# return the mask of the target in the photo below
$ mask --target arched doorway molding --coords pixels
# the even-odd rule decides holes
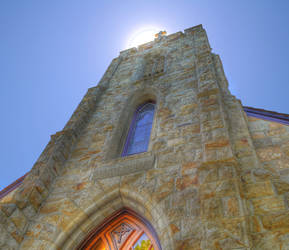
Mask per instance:
[[[155,250],[159,249],[160,250],[162,249],[156,232],[153,227],[149,222],[149,221],[142,216],[137,213],[133,210],[129,208],[125,207],[123,207],[123,208],[117,211],[107,218],[98,226],[89,233],[87,237],[83,240],[77,248],[77,249],[82,250],[86,250],[89,245],[93,245],[94,242],[98,239],[97,237],[108,227],[116,221],[116,225],[120,223],[123,219],[125,222],[128,218],[128,220],[136,221],[140,224],[145,227],[145,232],[153,242],[155,249],[154,247]]]
[[[153,227],[159,239],[162,249],[174,249],[174,243],[170,228],[161,204],[153,201],[150,195],[146,192],[138,193],[130,189],[122,188],[119,190],[113,190],[105,194],[105,195],[101,200],[92,202],[91,206],[87,207],[84,212],[88,216],[80,216],[74,219],[67,228],[67,230],[60,233],[55,240],[55,245],[62,250],[66,250],[76,249],[81,243],[95,228],[102,224],[105,219],[124,208],[129,209],[140,215],[148,221]]]

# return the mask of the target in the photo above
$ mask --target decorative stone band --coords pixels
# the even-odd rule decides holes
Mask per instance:
[[[130,157],[122,158],[124,159],[128,158],[128,160],[123,161],[119,162],[107,164],[95,169],[92,174],[92,180],[111,178],[111,177],[122,176],[151,169],[154,167],[155,159],[155,155],[148,155],[150,156],[145,156],[141,158],[135,158],[135,159]]]

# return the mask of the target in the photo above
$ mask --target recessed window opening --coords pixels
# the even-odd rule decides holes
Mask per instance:
[[[136,110],[133,117],[129,130],[123,151],[122,156],[132,155],[135,154],[145,152],[147,151],[149,143],[153,120],[154,117],[155,105],[152,101],[149,101],[144,104],[140,105]]]

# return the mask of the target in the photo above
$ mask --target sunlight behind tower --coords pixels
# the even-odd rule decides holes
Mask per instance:
[[[144,27],[135,32],[129,39],[127,44],[127,48],[129,48],[136,47],[140,45],[151,41],[154,40],[155,36],[155,34],[159,32],[161,29],[157,27]]]

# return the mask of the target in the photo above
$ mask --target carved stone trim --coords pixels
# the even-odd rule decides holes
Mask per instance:
[[[150,155],[140,158],[128,157],[120,158],[119,161],[116,160],[95,169],[92,174],[92,179],[96,180],[97,179],[102,179],[114,177],[118,176],[122,176],[133,173],[144,171],[150,169],[154,168],[155,159],[155,155]]]

